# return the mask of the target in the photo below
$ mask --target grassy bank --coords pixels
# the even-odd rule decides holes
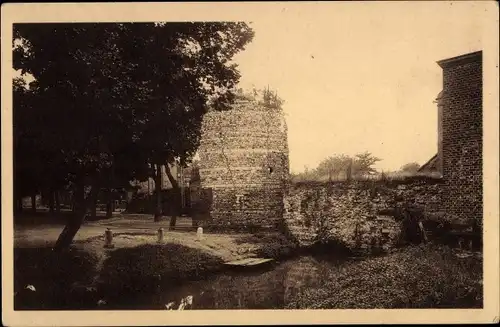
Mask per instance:
[[[253,244],[254,248],[251,252],[251,256],[276,259],[289,257],[293,255],[297,252],[299,245],[295,242],[287,238],[282,234],[272,234],[264,232],[259,232],[259,233],[248,235],[235,241],[238,245],[243,244]]]
[[[61,309],[82,308],[88,308],[95,304],[95,290],[83,286],[91,284],[94,277],[97,273],[99,258],[93,253],[76,249],[72,249],[59,253],[54,252],[50,247],[42,248],[14,248],[14,309],[19,310]]]
[[[126,293],[150,292],[160,285],[164,287],[174,286],[184,280],[191,280],[200,278],[220,268],[224,260],[220,258],[196,249],[177,244],[164,244],[162,245],[143,245],[132,248],[119,249],[110,253],[109,257],[105,260],[100,275],[100,287],[104,293],[111,295],[120,289],[118,296],[122,296]]]
[[[298,250],[293,243],[282,237],[266,234],[244,235],[207,235],[205,240],[188,239],[193,235],[186,233],[183,239],[175,239],[172,232],[170,243],[158,244],[154,243],[155,235],[120,235],[116,237],[116,249],[104,250],[102,238],[94,238],[62,253],[55,253],[49,248],[16,248],[14,257],[15,279],[15,306],[16,310],[31,309],[137,309],[135,298],[178,286],[184,281],[200,279],[212,275],[222,268],[225,261],[254,256],[278,258],[296,255]],[[446,247],[427,245],[403,248],[386,256],[368,258],[361,261],[350,261],[329,266],[318,275],[321,282],[288,296],[285,305],[288,309],[355,308],[482,308],[482,260],[480,256],[457,254],[455,250]],[[269,281],[261,273],[255,276],[256,280]],[[36,291],[28,289],[28,285],[33,285]],[[288,265],[296,265],[291,260]],[[268,274],[274,276],[274,270]]]
[[[49,248],[15,249],[15,294],[14,301],[16,310],[65,309],[96,309],[98,304],[103,309],[107,308],[107,303],[115,303],[134,294],[154,292],[158,286],[165,287],[173,286],[185,280],[191,280],[202,277],[209,272],[218,270],[223,262],[221,258],[178,244],[162,244],[160,245],[143,245],[131,248],[117,249],[109,252],[103,263],[96,253],[74,249],[60,253],[55,253]],[[30,284],[34,289],[27,288]]]
[[[268,233],[227,235],[207,234],[199,241],[193,233],[165,232],[167,243],[157,244],[155,233],[119,233],[114,236],[115,249],[103,249],[103,236],[92,237],[85,241],[76,243],[74,247],[61,253],[55,253],[49,247],[37,248],[15,248],[15,309],[94,309],[99,301],[103,309],[107,307],[106,303],[118,303],[121,298],[156,291],[160,286],[163,290],[176,285],[183,281],[202,278],[223,268],[222,262],[251,257],[269,257],[276,258],[291,255],[295,245],[282,236]],[[34,285],[35,291],[25,288],[29,285]]]
[[[482,308],[483,304],[482,275],[482,261],[481,257],[471,256],[462,258],[449,248],[439,246],[427,245],[408,247],[386,256],[367,259],[361,262],[347,264],[325,277],[325,282],[320,288],[307,290],[297,294],[286,307],[290,309],[316,309],[391,308]]]

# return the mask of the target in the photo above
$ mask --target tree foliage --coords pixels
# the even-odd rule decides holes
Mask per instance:
[[[381,159],[372,155],[370,152],[362,152],[364,153],[357,154],[354,159],[353,162],[353,168],[354,174],[359,175],[370,175],[376,173],[376,169],[372,167],[378,162],[382,160]]]
[[[236,100],[248,101],[253,102],[267,109],[272,110],[281,110],[284,103],[284,100],[279,96],[277,91],[273,90],[269,88],[254,88],[250,90],[237,89],[234,95]]]
[[[322,177],[327,176],[329,180],[331,180],[336,177],[339,177],[340,174],[345,174],[350,164],[351,164],[352,158],[346,155],[343,154],[339,155],[331,156],[321,161],[316,169],[316,173],[318,177]]]
[[[408,163],[402,166],[400,169],[401,172],[411,173],[415,173],[419,170],[420,166],[421,165],[416,162],[410,162],[412,163]]]
[[[353,156],[349,156],[344,154],[334,155],[324,159],[320,162],[316,168],[296,175],[294,179],[299,181],[304,180],[322,181],[343,180],[351,178],[359,178],[376,173],[376,169],[372,166],[382,159],[374,156],[369,152],[364,152]]]

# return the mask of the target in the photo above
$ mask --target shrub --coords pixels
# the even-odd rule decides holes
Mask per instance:
[[[206,272],[219,268],[222,263],[220,258],[205,253],[199,250],[178,244],[169,244],[148,245],[144,245],[132,248],[125,248],[114,250],[106,260],[103,265],[101,276],[102,290],[108,290],[106,294],[115,294],[120,297],[125,293],[147,292],[161,285],[173,285],[182,280],[199,278],[204,276]]]
[[[78,284],[87,284],[91,282],[96,273],[98,258],[93,254],[79,250],[71,249],[61,252],[54,252],[50,247],[44,248],[14,248],[14,289],[15,293],[14,306],[16,310],[57,309],[82,308],[88,306],[87,299],[80,296],[74,296],[74,286]],[[37,291],[33,292],[26,289],[26,285],[33,285]]]
[[[262,231],[253,234],[246,237],[240,238],[236,243],[249,243],[256,244],[259,246],[255,253],[256,257],[271,258],[277,259],[291,256],[298,247],[297,242],[293,239],[289,238],[285,235],[281,233],[277,233],[267,232]]]
[[[296,247],[293,243],[285,244],[278,241],[272,241],[274,242],[267,243],[263,245],[256,251],[256,255],[259,257],[279,259],[288,257],[292,255],[294,250]]]

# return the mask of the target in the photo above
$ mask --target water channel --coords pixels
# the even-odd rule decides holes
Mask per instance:
[[[320,288],[329,274],[339,269],[346,260],[327,258],[323,256],[311,256],[307,255],[274,263],[264,268],[252,268],[232,269],[209,276],[202,280],[192,281],[167,289],[159,289],[154,293],[127,298],[122,301],[107,304],[106,309],[125,310],[177,310],[187,304],[185,309],[282,309],[289,305],[297,294],[306,289]]]

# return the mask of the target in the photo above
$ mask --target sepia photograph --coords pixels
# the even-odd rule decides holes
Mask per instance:
[[[462,320],[498,323],[498,54],[498,5],[490,1],[424,2],[355,2],[328,2],[97,4],[13,4],[2,6],[2,298],[11,311],[2,313],[4,324],[23,325],[108,325],[123,317],[119,324],[148,324],[155,316],[160,324],[211,322],[215,324],[257,319],[260,314],[293,315],[307,310],[309,322],[389,322],[388,315],[400,313],[399,322],[423,321],[422,313],[402,314],[407,309],[454,309]],[[286,322],[292,318],[260,319],[260,323]],[[245,310],[247,315],[231,321],[235,310]],[[429,324],[452,319],[443,313]]]

